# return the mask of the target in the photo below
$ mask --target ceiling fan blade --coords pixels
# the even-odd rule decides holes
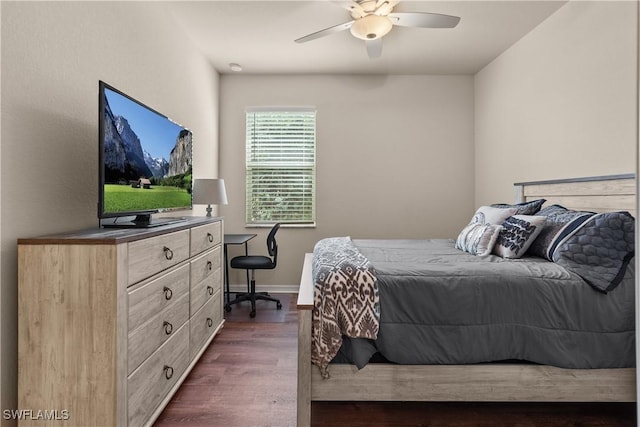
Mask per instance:
[[[388,15],[394,25],[400,26],[411,27],[434,28],[452,28],[456,26],[460,20],[460,17],[441,14],[422,12],[415,12],[395,13],[395,12]]]
[[[382,38],[377,38],[377,39],[365,41],[367,50],[368,56],[372,59],[380,57],[382,52]]]
[[[296,43],[302,43],[306,42],[322,37],[335,33],[349,29],[352,25],[354,21],[343,23],[335,26],[324,29],[310,34],[295,40]]]

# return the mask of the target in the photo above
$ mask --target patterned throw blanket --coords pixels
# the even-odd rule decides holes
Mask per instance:
[[[342,335],[354,338],[376,339],[379,327],[379,296],[375,271],[365,256],[361,254],[349,237],[321,239],[315,246],[312,267],[314,283],[314,307],[312,315],[312,343],[311,362],[319,367],[323,378],[329,378],[328,368],[329,362],[335,357],[342,343]]]
[[[606,293],[614,289],[622,281],[628,266],[635,254],[635,219],[627,212],[608,212],[594,215],[585,221],[572,233],[559,242],[553,254],[553,261],[574,272],[580,276],[591,286],[598,291]]]

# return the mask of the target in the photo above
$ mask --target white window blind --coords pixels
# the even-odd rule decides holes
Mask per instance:
[[[293,109],[251,109],[246,112],[246,224],[270,224],[277,222],[288,224],[315,224],[315,173],[316,113],[314,109],[297,108]]]

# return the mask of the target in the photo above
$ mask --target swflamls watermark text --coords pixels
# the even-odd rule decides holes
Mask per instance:
[[[70,412],[66,409],[41,409],[37,410],[31,409],[6,409],[2,411],[2,418],[6,420],[70,420]]]

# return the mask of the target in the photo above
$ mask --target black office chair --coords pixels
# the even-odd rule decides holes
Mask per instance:
[[[231,259],[230,264],[231,268],[251,270],[249,292],[237,295],[235,299],[224,307],[228,313],[231,309],[231,305],[244,301],[251,301],[251,308],[250,317],[254,318],[256,314],[255,304],[256,300],[266,300],[276,302],[276,306],[279,311],[282,307],[280,300],[272,297],[266,292],[255,292],[255,269],[275,269],[277,262],[277,253],[278,249],[275,235],[280,227],[280,223],[276,223],[271,230],[267,238],[267,244],[268,252],[271,257],[255,255],[238,256]]]

